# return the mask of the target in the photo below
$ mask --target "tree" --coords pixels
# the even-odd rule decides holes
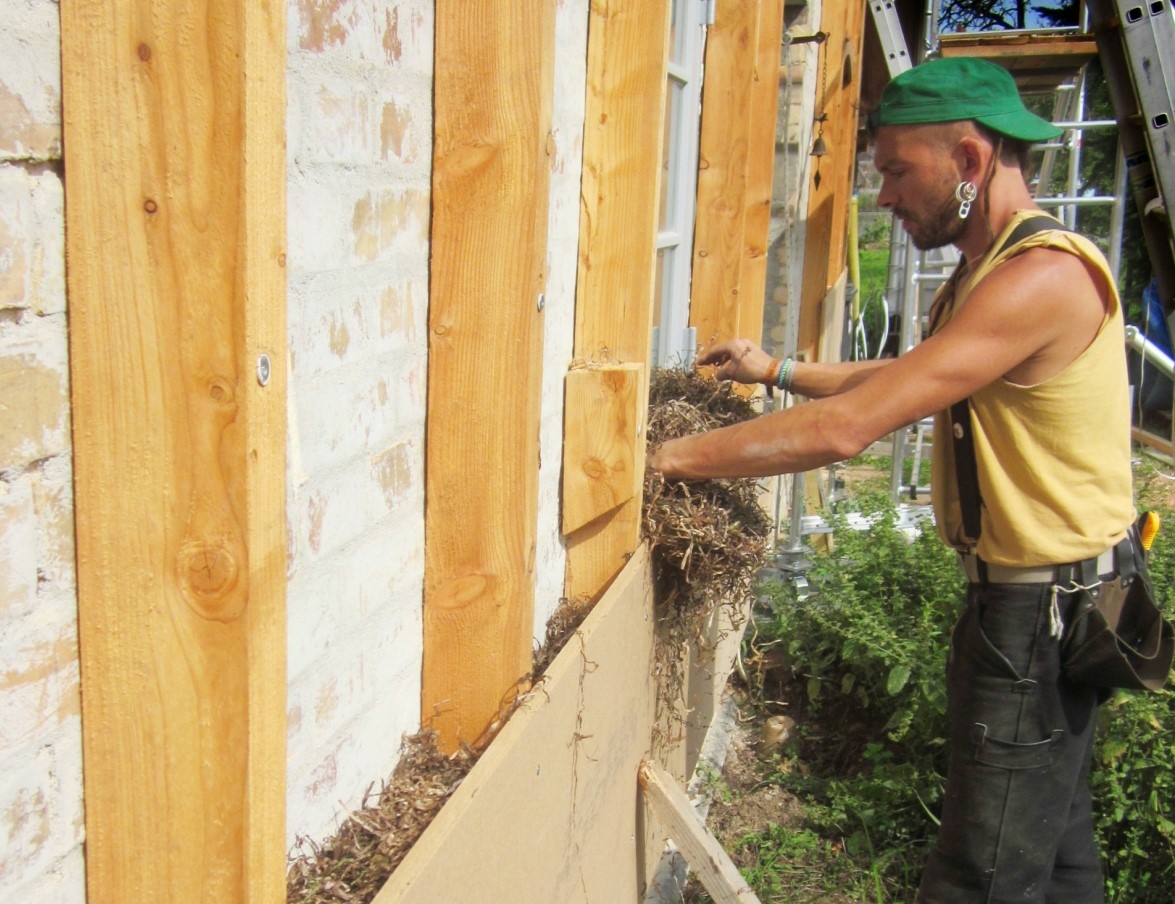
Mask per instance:
[[[987,31],[1029,28],[1031,24],[1039,23],[1048,27],[1071,27],[1079,24],[1080,8],[1079,0],[1064,0],[1057,6],[1033,6],[1026,0],[944,0],[940,11],[939,26],[942,31]]]
[[[942,5],[939,26],[941,31],[989,31],[1027,28],[1028,0],[949,0]]]

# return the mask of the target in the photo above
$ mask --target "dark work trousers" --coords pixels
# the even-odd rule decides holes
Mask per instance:
[[[1104,904],[1104,883],[1094,836],[1088,782],[1098,703],[1098,690],[1071,684],[1060,675],[1058,640],[1051,634],[1051,584],[975,584],[969,585],[966,606],[954,630],[947,666],[950,754],[939,840],[927,861],[917,901],[922,904]],[[1066,619],[1077,602],[1075,595],[1059,594],[1059,613]]]

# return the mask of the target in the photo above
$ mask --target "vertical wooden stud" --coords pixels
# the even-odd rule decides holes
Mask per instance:
[[[462,742],[473,743],[509,700],[516,682],[530,671],[533,612],[544,275],[554,40],[554,0],[475,0],[438,5],[436,11],[435,102],[426,499],[426,542],[422,711],[425,724],[437,728],[441,748],[452,751]]]
[[[826,297],[846,268],[847,221],[857,150],[858,103],[860,95],[861,48],[863,43],[865,4],[825,5],[821,27],[828,34],[819,51],[820,78],[817,89],[816,115],[825,114],[823,134],[828,154],[809,167],[810,186],[799,324],[798,352],[809,359],[818,359],[823,324],[828,320],[823,311]],[[821,131],[818,123],[813,135]]]
[[[743,264],[747,195],[747,171],[753,72],[757,61],[758,0],[731,0],[718,4],[716,24],[708,32],[702,105],[702,120],[690,316],[690,323],[697,328],[698,343],[705,345],[740,335],[740,315],[744,301],[740,285]]]
[[[62,5],[63,102],[86,821],[87,900],[92,904],[146,902],[270,902],[284,898],[285,736],[285,145],[285,6],[279,2],[72,1]]]
[[[578,358],[597,363],[648,363],[650,353],[669,27],[669,4],[639,0],[601,0],[591,3],[581,202],[580,261],[577,290],[575,353]],[[640,492],[633,499],[568,536],[567,596],[596,597],[616,575],[639,543]],[[644,432],[638,438],[635,473],[644,474]],[[648,377],[647,368],[640,385],[639,404],[643,416]]]
[[[744,252],[740,276],[739,335],[757,342],[761,341],[764,315],[774,170],[779,89],[778,74],[782,42],[783,0],[760,0],[756,59],[751,83],[745,207]]]

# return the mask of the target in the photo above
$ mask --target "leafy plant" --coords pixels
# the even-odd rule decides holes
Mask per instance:
[[[945,767],[946,705],[943,675],[945,645],[961,599],[962,581],[953,554],[940,543],[928,522],[917,529],[899,529],[897,512],[886,498],[875,497],[863,504],[859,496],[856,501],[872,523],[866,531],[851,528],[845,515],[834,516],[833,554],[818,556],[807,576],[814,592],[804,598],[789,584],[764,589],[769,622],[758,629],[785,646],[793,672],[804,685],[809,707],[805,722],[809,776],[783,771],[774,778],[805,798],[811,827],[826,837],[842,839],[844,852],[868,875],[869,897],[884,900],[878,889],[903,887],[916,880],[935,826],[929,808],[939,801]]]
[[[771,779],[804,800],[806,825],[798,830],[772,826],[739,841],[739,850],[753,851],[755,867],[746,873],[765,901],[798,902],[841,898],[806,897],[822,886],[855,901],[909,901],[935,833],[946,759],[944,657],[964,587],[953,556],[926,525],[922,530],[899,529],[899,518],[888,498],[880,493],[853,498],[854,524],[859,529],[862,515],[871,523],[867,530],[853,529],[846,514],[835,517],[831,553],[818,555],[807,575],[812,591],[805,596],[792,583],[763,586],[754,643],[782,650],[806,708],[800,723],[803,769],[779,760]],[[1175,691],[1118,695],[1103,707],[1092,779],[1097,837],[1104,859],[1108,904],[1158,904],[1175,898]],[[1156,598],[1169,614],[1175,614],[1175,513],[1169,475],[1144,469],[1139,475],[1140,507],[1158,510],[1166,524],[1149,556]],[[823,869],[823,881],[809,874]]]
[[[1108,904],[1159,904],[1171,901],[1175,890],[1175,694],[1170,689],[1155,693],[1119,693],[1102,710],[1096,765],[1090,780],[1095,800],[1096,827],[1107,878]],[[1149,555],[1148,567],[1157,601],[1169,616],[1175,616],[1175,511],[1167,503],[1171,476],[1145,465],[1137,477],[1141,507],[1157,510],[1164,524]]]

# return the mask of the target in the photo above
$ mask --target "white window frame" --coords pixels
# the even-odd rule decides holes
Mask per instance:
[[[667,73],[665,114],[668,120],[665,155],[669,167],[663,175],[666,204],[664,222],[660,223],[656,241],[661,291],[659,323],[653,334],[652,359],[654,366],[692,366],[696,345],[694,332],[689,326],[689,309],[698,168],[703,60],[708,4],[703,0],[672,0],[674,39],[670,48]]]

